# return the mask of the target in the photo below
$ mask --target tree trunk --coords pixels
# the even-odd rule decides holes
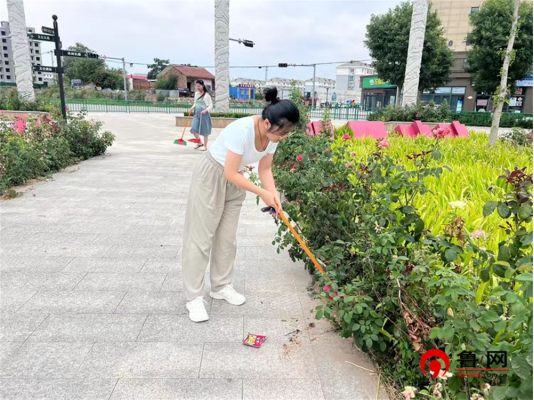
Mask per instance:
[[[508,72],[510,64],[511,55],[516,35],[519,15],[520,0],[515,0],[512,25],[509,39],[501,72],[501,81],[498,93],[495,97],[496,104],[492,120],[492,124],[490,133],[489,144],[493,145],[497,143],[500,120],[505,99],[508,92]]]
[[[216,71],[215,84],[215,107],[217,112],[229,112],[229,22],[229,0],[215,0],[215,67]]]
[[[404,81],[403,88],[404,86],[403,105],[410,105],[416,103],[419,86],[420,70],[421,66],[426,26],[428,10],[428,0],[413,0],[413,8],[406,65]]]
[[[35,95],[33,85],[33,72],[32,63],[30,57],[30,51],[28,38],[26,28],[24,5],[23,0],[8,0],[7,4],[11,41],[13,50],[14,72],[19,97],[26,100],[35,100]]]

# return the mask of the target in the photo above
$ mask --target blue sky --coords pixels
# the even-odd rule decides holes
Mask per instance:
[[[74,0],[25,0],[26,19],[27,25],[38,28],[52,25],[51,15],[55,13],[59,16],[60,32],[64,47],[80,42],[103,54],[113,57],[125,57],[127,61],[149,63],[155,57],[169,59],[175,63],[187,63],[210,66],[214,64],[214,47],[213,1],[198,0],[184,1],[162,1],[110,0],[106,1]],[[255,48],[247,48],[234,42],[230,43],[230,65],[272,65],[280,62],[303,63],[369,59],[368,52],[363,43],[365,36],[365,27],[371,15],[385,12],[400,1],[335,1],[230,0],[230,37],[254,40]],[[311,78],[312,68],[289,68],[285,69],[269,69],[269,76],[303,79]],[[235,69],[230,71],[233,78],[240,76],[260,79],[264,78],[264,70],[254,69]],[[317,67],[317,76],[335,78],[335,66]],[[2,1],[0,12],[2,20],[7,20],[6,4]],[[129,72],[146,73],[146,67],[134,66]],[[50,65],[50,55],[44,55],[45,64]],[[43,51],[49,50],[50,45],[44,44]]]

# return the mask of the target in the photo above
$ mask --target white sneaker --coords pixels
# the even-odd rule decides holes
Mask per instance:
[[[202,296],[198,296],[193,300],[186,303],[186,307],[189,311],[189,318],[194,322],[201,322],[209,320],[209,317],[205,307],[204,303],[208,304],[207,303]]]
[[[230,285],[228,285],[221,290],[217,292],[210,291],[210,295],[213,299],[224,300],[233,305],[242,305],[247,300],[244,296],[235,291],[235,289]]]

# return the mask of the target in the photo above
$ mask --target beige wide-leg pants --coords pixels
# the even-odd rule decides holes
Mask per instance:
[[[224,177],[224,167],[214,160],[210,153],[206,152],[194,170],[187,206],[182,252],[182,266],[183,282],[186,295],[188,301],[203,295],[205,271],[210,261],[211,291],[219,291],[232,282],[236,251],[236,241],[238,222],[242,204],[246,197],[246,191],[237,187]]]

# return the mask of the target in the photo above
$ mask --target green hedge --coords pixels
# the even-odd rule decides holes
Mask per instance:
[[[256,114],[238,113],[225,113],[219,112],[221,113],[214,112],[216,113],[210,113],[211,118],[212,117],[223,118],[241,118],[246,117],[253,116]],[[184,116],[187,116],[187,113],[184,113]]]
[[[52,120],[45,116],[34,116],[17,118],[13,125],[5,121],[0,121],[0,195],[11,187],[22,184],[32,179],[44,176],[91,157],[104,154],[107,148],[113,144],[114,136],[109,132],[101,132],[102,123],[97,121],[87,121],[83,115],[69,116],[68,122],[56,115],[57,121]]]

